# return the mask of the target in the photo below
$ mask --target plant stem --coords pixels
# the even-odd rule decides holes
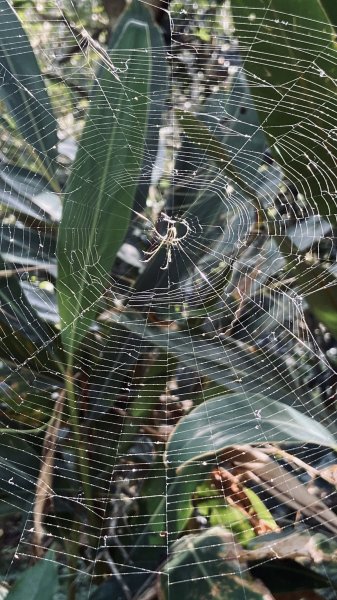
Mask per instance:
[[[52,416],[47,422],[40,426],[36,428],[29,429],[9,428],[0,428],[0,434],[23,434],[21,435],[35,434],[39,433],[47,429],[52,422],[54,418],[54,416]]]
[[[77,559],[79,552],[79,547],[78,540],[74,540],[72,535],[70,535],[70,539],[65,542],[68,559],[69,576],[67,588],[67,600],[76,600],[76,587],[77,565]]]
[[[74,381],[72,369],[72,365],[69,365],[65,378],[65,386],[67,394],[68,405],[70,414],[71,424],[75,439],[76,450],[78,463],[83,489],[84,496],[89,509],[92,507],[93,499],[92,488],[90,482],[90,474],[89,463],[86,450],[81,433],[79,423],[77,403],[74,387]],[[89,521],[92,526],[97,526],[93,511],[89,510]]]

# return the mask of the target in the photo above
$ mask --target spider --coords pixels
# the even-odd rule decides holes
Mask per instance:
[[[186,219],[174,219],[168,216],[166,213],[162,212],[161,215],[162,220],[168,224],[166,233],[163,236],[154,226],[153,228],[155,237],[159,243],[155,249],[151,251],[144,251],[144,254],[149,256],[141,262],[148,262],[160,251],[162,247],[166,247],[167,252],[165,265],[160,268],[163,270],[167,270],[172,260],[172,249],[180,246],[180,244],[188,235],[191,229]],[[179,236],[176,225],[178,223],[182,225],[186,228],[185,234]],[[139,214],[140,217],[148,221],[148,219],[142,215]]]

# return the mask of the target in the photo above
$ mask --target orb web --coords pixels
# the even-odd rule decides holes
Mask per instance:
[[[1,510],[5,540],[3,577],[11,584],[35,562],[57,569],[56,597],[73,597],[71,589],[93,599],[115,594],[128,600],[186,595],[191,598],[237,593],[245,597],[267,597],[280,591],[270,584],[267,571],[287,560],[317,576],[317,588],[335,589],[334,558],[337,524],[335,495],[336,305],[336,58],[334,22],[329,3],[312,2],[306,14],[298,1],[288,13],[282,1],[172,2],[161,8],[150,2],[132,2],[120,21],[107,4],[65,2],[12,4],[0,1],[1,143],[0,168],[1,250]],[[128,35],[138,46],[128,46]]]

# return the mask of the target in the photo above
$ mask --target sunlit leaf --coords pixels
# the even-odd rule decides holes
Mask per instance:
[[[33,147],[42,163],[46,165],[46,171],[52,173],[55,167],[55,163],[57,140],[57,124],[52,112],[51,105],[39,67],[28,38],[15,11],[7,0],[1,0],[0,5],[0,71],[1,79],[0,94],[2,99],[7,107],[24,139]],[[16,38],[20,40],[20,53],[15,42]]]
[[[109,56],[115,68],[121,68],[118,76],[110,64],[102,66],[91,96],[90,108],[68,186],[58,241],[58,263],[59,267],[58,300],[62,326],[62,337],[71,361],[72,353],[88,329],[97,312],[97,302],[109,284],[110,271],[115,257],[127,231],[137,183],[142,165],[148,114],[147,99],[149,95],[152,58],[150,29],[154,26],[150,12],[138,2],[133,2],[129,10],[129,17],[120,35],[109,50]]]
[[[208,400],[194,409],[179,422],[170,438],[167,446],[166,455],[170,465],[178,469],[183,467],[189,462],[217,452],[227,447],[242,444],[255,444],[268,442],[281,443],[306,442],[316,443],[320,445],[335,447],[337,442],[325,427],[292,407],[276,401],[272,401],[265,396],[253,393],[249,396],[241,393],[236,393]]]

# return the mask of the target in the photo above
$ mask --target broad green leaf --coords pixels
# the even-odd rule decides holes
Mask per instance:
[[[214,527],[198,535],[186,535],[173,545],[171,555],[160,578],[161,598],[173,600],[207,600],[211,598],[215,600],[225,599],[238,600],[263,600],[265,589],[261,584],[254,581],[247,572],[242,571],[241,565],[232,557],[236,556],[237,548],[233,543],[233,538],[227,531],[219,527]]]
[[[28,568],[10,590],[9,594],[6,596],[6,600],[36,600],[52,600],[55,592],[58,581],[58,570],[53,551],[49,552],[45,559],[40,559],[38,563],[32,567]]]
[[[45,169],[51,176],[55,168],[55,163],[57,140],[57,124],[52,112],[52,108],[38,64],[28,38],[15,11],[7,0],[0,0],[0,73],[1,79],[0,98],[5,104],[23,138],[32,146]],[[17,40],[19,40],[20,51],[18,52]]]
[[[243,487],[244,490],[249,499],[254,510],[259,518],[264,521],[268,523],[269,527],[274,530],[279,529],[272,515],[260,498],[251,488]]]
[[[227,504],[224,493],[211,487],[209,477],[205,483],[198,487],[194,496],[195,502],[201,514],[208,515],[211,526],[219,525],[228,529],[232,532],[236,540],[242,545],[246,544],[255,537],[255,533],[249,518],[236,506]],[[277,530],[278,526],[269,511],[256,493],[251,489],[243,486],[243,491],[248,497],[252,507],[258,518],[269,524],[270,529]],[[197,463],[193,463],[195,469]],[[184,469],[182,475],[186,474]]]
[[[224,499],[214,498],[210,498],[199,504],[198,508],[201,514],[208,518],[211,526],[221,526],[231,531],[235,538],[240,544],[244,545],[256,536],[248,518],[237,508],[238,507],[226,505]]]
[[[335,159],[337,151],[337,140],[334,132],[337,125],[336,110],[336,89],[335,82],[337,75],[335,33],[320,0],[271,0],[266,7],[265,0],[231,0],[231,6],[235,29],[235,35],[239,40],[244,70],[260,120],[261,126],[267,137],[274,156],[282,166],[286,175],[321,214],[333,213],[328,194],[333,193],[336,187]]]
[[[197,506],[200,513],[210,517],[210,525],[220,525],[232,531],[236,538],[241,544],[246,543],[253,538],[255,534],[247,517],[237,508],[226,504],[224,497],[219,497],[219,492],[210,488],[209,482],[210,466],[206,460],[201,463],[192,462],[187,465],[182,472],[175,473],[168,463],[169,470],[165,473],[165,480],[168,484],[166,493],[167,499],[167,521],[169,529],[168,534],[168,541],[173,542],[182,532],[187,530],[188,524],[192,516],[193,507]],[[244,488],[245,492],[249,497],[251,504],[259,518],[269,523],[271,529],[276,529],[276,524],[271,515],[257,495],[250,489]],[[165,527],[165,513],[162,514],[161,528]],[[192,495],[194,500],[192,505]]]
[[[292,443],[309,442],[325,446],[336,447],[336,442],[328,430],[320,423],[291,407],[276,401],[271,401],[268,397],[253,393],[249,395],[238,392],[209,400],[198,406],[179,422],[168,441],[166,452],[166,457],[170,465],[178,469],[184,468],[190,461],[213,455],[227,447],[242,444],[259,444],[267,442],[280,443]]]
[[[114,66],[120,70],[118,76],[109,64],[102,66],[92,92],[89,112],[66,192],[64,208],[58,241],[58,262],[59,268],[58,299],[64,345],[70,357],[87,331],[97,312],[97,303],[110,283],[110,273],[114,259],[127,231],[144,153],[144,141],[147,129],[148,103],[154,49],[151,49],[150,29],[154,26],[150,12],[138,2],[133,2],[129,10],[129,17],[113,47],[109,49],[109,56]]]

